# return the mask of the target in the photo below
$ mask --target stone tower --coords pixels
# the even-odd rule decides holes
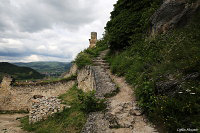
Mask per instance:
[[[91,32],[91,39],[89,39],[90,45],[89,47],[92,48],[96,46],[97,38],[97,32]]]

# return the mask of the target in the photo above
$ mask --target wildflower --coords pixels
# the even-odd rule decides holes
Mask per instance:
[[[190,93],[191,95],[195,95],[197,93]]]
[[[191,92],[191,90],[189,89],[187,89],[186,92]]]
[[[177,93],[182,94],[184,92],[179,92]]]

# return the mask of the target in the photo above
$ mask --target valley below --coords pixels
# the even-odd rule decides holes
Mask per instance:
[[[17,62],[12,64],[23,67],[28,67],[33,69],[46,76],[47,77],[58,77],[62,75],[62,74],[70,69],[71,65],[71,63],[69,62],[35,62],[25,63]]]

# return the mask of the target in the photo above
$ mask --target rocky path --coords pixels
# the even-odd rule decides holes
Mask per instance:
[[[124,78],[118,77],[113,75],[109,72],[111,77],[115,83],[119,86],[120,90],[120,92],[115,96],[108,100],[110,100],[111,101],[110,106],[110,112],[117,117],[118,122],[122,128],[111,130],[114,131],[116,133],[123,133],[121,132],[128,133],[155,133],[157,132],[153,125],[150,125],[150,123],[148,123],[145,117],[137,106],[135,98],[133,95],[133,93],[132,89],[126,82]]]
[[[0,114],[0,133],[28,133],[24,131],[19,127],[20,125],[20,121],[16,119],[18,119],[18,118],[26,116],[26,114],[11,114],[13,115],[7,114]]]
[[[93,67],[95,75],[96,83],[96,96],[99,98],[106,98],[107,100],[107,110],[104,112],[99,112],[91,113],[83,130],[81,131],[84,133],[155,133],[157,132],[153,126],[149,124],[138,107],[137,108],[135,97],[132,95],[134,94],[131,87],[127,84],[124,78],[118,77],[112,74],[109,69],[109,65],[104,59],[105,56],[108,51],[106,50],[101,53],[99,57],[98,57],[93,61],[95,66]]]

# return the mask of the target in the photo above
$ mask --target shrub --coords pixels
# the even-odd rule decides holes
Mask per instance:
[[[81,102],[81,106],[82,104],[81,108],[84,112],[88,113],[92,112],[101,111],[105,109],[106,107],[105,100],[101,100],[96,98],[95,96],[95,92],[93,91],[91,92],[78,94],[80,95],[78,97]]]
[[[75,60],[75,62],[80,70],[82,68],[85,66],[93,64],[92,63],[92,59],[90,55],[84,52],[80,52],[82,53],[79,53]]]

